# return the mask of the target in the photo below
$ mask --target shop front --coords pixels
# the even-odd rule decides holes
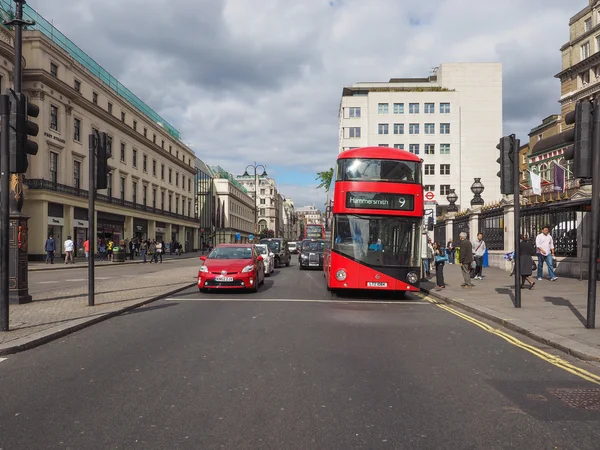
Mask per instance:
[[[179,225],[172,225],[171,242],[177,241],[178,243],[179,239]]]
[[[63,243],[67,236],[63,236],[64,222],[64,210],[63,205],[54,203],[48,203],[48,230],[47,234],[48,236],[52,235],[56,243],[56,250],[55,255],[57,258],[63,256]]]
[[[134,231],[133,235],[134,239],[145,240],[148,238],[148,221],[143,219],[134,218],[133,223]]]
[[[97,238],[105,242],[112,240],[117,245],[119,245],[120,241],[124,239],[124,226],[125,218],[124,216],[110,213],[98,212],[97,217]]]
[[[157,240],[164,241],[166,230],[166,223],[157,221],[155,227],[155,239]]]
[[[73,237],[74,242],[75,246],[76,255],[81,257],[85,256],[84,251],[83,245],[88,236],[88,232],[89,226],[87,209],[75,207],[74,210]]]
[[[184,247],[184,251],[187,252],[191,252],[193,249],[193,243],[194,245],[193,238],[193,232],[194,230],[188,227],[187,229],[186,227],[186,238]]]

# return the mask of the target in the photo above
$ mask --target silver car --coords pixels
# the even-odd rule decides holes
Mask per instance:
[[[274,270],[275,262],[275,255],[271,252],[266,244],[255,244],[259,254],[263,257],[265,275],[269,277]]]

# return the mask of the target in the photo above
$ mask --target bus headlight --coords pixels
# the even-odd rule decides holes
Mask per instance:
[[[338,281],[344,281],[346,278],[346,272],[344,269],[340,269],[336,272],[335,276]]]
[[[418,279],[418,275],[414,272],[409,272],[407,275],[407,280],[410,284],[414,284],[417,283]]]

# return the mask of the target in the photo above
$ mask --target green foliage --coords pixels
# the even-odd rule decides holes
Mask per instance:
[[[275,237],[275,233],[274,230],[270,229],[265,229],[260,232],[259,237],[260,239],[269,238],[273,238]]]
[[[324,188],[326,192],[328,192],[330,188],[332,181],[334,171],[333,167],[325,171],[317,173],[317,177],[315,179],[321,183],[317,186],[317,189]]]

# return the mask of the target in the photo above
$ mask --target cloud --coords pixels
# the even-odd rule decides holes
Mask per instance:
[[[241,173],[245,164],[255,162],[277,167],[277,180],[297,203],[322,204],[325,197],[314,188],[314,173],[333,165],[337,153],[339,105],[343,86],[360,81],[385,81],[393,77],[422,77],[441,62],[502,61],[504,80],[504,133],[516,133],[524,141],[527,132],[545,117],[559,111],[560,84],[553,76],[561,70],[560,47],[569,39],[568,19],[587,4],[584,0],[569,3],[561,0],[505,0],[492,4],[478,0],[423,0],[419,2],[399,2],[395,0],[260,0],[103,0],[101,8],[94,0],[79,0],[73,4],[59,0],[29,0],[28,4],[38,11],[180,131],[184,139],[208,164],[218,163],[234,173]]]

